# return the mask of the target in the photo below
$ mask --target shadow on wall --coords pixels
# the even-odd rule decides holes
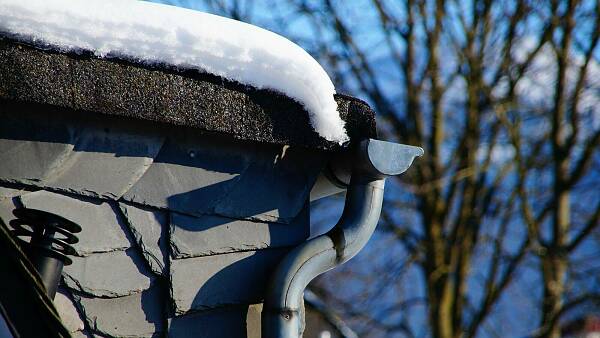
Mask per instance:
[[[188,232],[201,231],[229,224],[236,220],[247,219],[266,224],[264,238],[271,240],[299,226],[291,223],[307,206],[310,190],[323,166],[327,154],[299,148],[236,141],[217,135],[201,134],[190,129],[90,113],[77,112],[35,104],[1,102],[0,107],[0,181],[18,185],[54,189],[99,198],[117,200],[176,212],[192,217],[214,216],[209,223],[183,224]],[[284,242],[281,248],[255,249],[270,246],[270,242],[260,247],[246,244],[243,230],[237,238],[235,229],[229,229],[222,236],[232,236],[231,252],[189,259],[170,259],[171,278],[175,295],[177,288],[183,289],[181,311],[202,310],[233,305],[233,318],[245,327],[249,308],[240,304],[260,303],[271,271],[288,250]],[[72,173],[81,154],[91,157],[95,153],[107,157],[111,164],[90,163],[83,172]],[[142,293],[142,308],[150,319],[157,298]],[[295,234],[300,242],[309,236],[309,214],[298,222],[305,229]],[[112,187],[106,191],[94,191],[94,183]],[[166,281],[157,281],[159,289],[166,290]],[[208,317],[217,316],[212,311],[202,314]],[[189,261],[202,262],[190,268]],[[168,227],[160,236],[169,236]],[[77,186],[69,185],[76,180]]]
[[[279,146],[258,144],[221,139],[217,137],[168,138],[151,167],[137,185],[125,197],[143,194],[146,199],[161,192],[150,189],[168,190],[167,209],[190,215],[217,215],[241,219],[256,219],[281,223],[289,223],[304,206],[314,182],[324,163],[323,156],[309,154],[306,150]]]
[[[211,337],[208,333],[216,325],[232,331],[229,336],[246,336],[247,329],[253,332],[252,337],[260,337],[260,310],[252,321],[247,316],[248,305],[262,302],[267,284],[272,271],[291,247],[307,239],[310,233],[310,225],[308,201],[310,190],[324,162],[323,158],[312,156],[305,151],[272,146],[254,145],[245,149],[233,148],[229,145],[220,146],[217,153],[210,150],[215,144],[194,148],[192,158],[183,143],[168,140],[155,161],[156,169],[162,167],[163,156],[173,162],[186,163],[185,168],[177,167],[178,177],[186,176],[193,170],[196,174],[189,180],[215,182],[194,190],[168,196],[168,209],[198,216],[197,221],[183,221],[171,222],[172,232],[178,227],[188,232],[207,232],[222,226],[222,235],[229,238],[210,237],[209,247],[218,246],[213,242],[225,242],[216,251],[205,256],[171,260],[171,279],[176,313],[199,312],[195,314],[188,314],[171,323],[171,329],[177,331],[179,327],[185,327],[189,317],[196,318],[195,324],[190,325],[190,332],[203,325],[205,330],[198,337]],[[252,234],[243,229],[236,230],[230,227],[254,225],[240,223],[239,219],[250,219],[265,226],[256,228]],[[228,320],[226,325],[211,323],[205,318],[215,318],[215,311]],[[149,169],[148,176],[158,183],[158,171],[151,174]],[[220,181],[223,172],[235,174]],[[261,237],[268,243],[252,242]],[[288,236],[287,245],[283,244],[282,236]],[[186,159],[177,161],[175,154]],[[265,232],[263,238],[255,232]],[[176,239],[171,238],[171,250]],[[273,245],[279,248],[264,248]]]
[[[219,309],[204,313],[186,316],[180,318],[176,321],[172,322],[169,334],[174,337],[188,337],[203,338],[226,337],[245,337],[260,338],[260,326],[252,323],[260,323],[260,318],[262,307],[259,305],[243,305],[230,307],[226,309]]]
[[[123,200],[191,215],[218,215],[235,218],[255,218],[288,224],[303,206],[318,173],[322,168],[326,154],[318,152],[309,152],[304,149],[237,141],[218,135],[200,135],[199,131],[91,113],[83,113],[37,104],[3,102],[0,106],[0,164],[0,180],[42,187],[49,187],[95,197]],[[85,159],[89,164],[81,163],[81,154],[95,154],[102,160],[95,164],[93,156],[87,155]]]
[[[260,326],[260,315],[251,323],[247,322],[243,304],[254,304],[262,302],[270,274],[291,247],[307,239],[310,233],[308,195],[320,168],[310,173],[296,171],[304,157],[291,153],[275,161],[272,151],[267,158],[259,158],[265,154],[258,153],[258,159],[252,158],[240,174],[230,179],[188,192],[171,196],[168,200],[170,210],[182,210],[182,204],[205,200],[201,213],[210,214],[193,221],[171,223],[171,227],[180,227],[186,232],[207,232],[224,225],[222,235],[213,232],[207,245],[223,251],[201,257],[171,260],[171,277],[177,313],[201,311],[223,307],[236,313],[228,322],[228,329],[246,331],[247,325]],[[253,233],[241,228],[237,230],[230,227],[252,227],[257,224],[263,224],[252,229]],[[254,218],[253,224],[243,224],[237,219]],[[212,316],[213,310],[199,315]],[[177,239],[171,238],[171,249]],[[222,242],[220,248],[214,242]],[[275,245],[279,248],[265,248]]]

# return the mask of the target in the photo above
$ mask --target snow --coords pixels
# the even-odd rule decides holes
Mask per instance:
[[[61,51],[77,52],[90,51],[99,57],[122,57],[145,63],[162,63],[186,69],[196,69],[261,89],[268,89],[283,93],[302,104],[308,112],[311,124],[315,131],[324,138],[341,144],[348,139],[334,99],[335,88],[325,70],[303,49],[282,36],[249,24],[209,14],[166,5],[134,1],[110,0],[0,0],[0,31],[34,43],[48,45]]]

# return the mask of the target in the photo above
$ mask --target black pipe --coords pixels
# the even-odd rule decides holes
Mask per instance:
[[[27,208],[17,208],[12,212],[18,219],[11,220],[10,224],[13,229],[12,234],[18,239],[23,250],[39,274],[45,287],[48,296],[53,300],[56,293],[64,265],[69,265],[73,262],[67,255],[74,255],[75,251],[71,244],[78,243],[78,238],[73,234],[81,232],[81,227],[77,224],[67,219],[49,212]],[[21,237],[30,237],[30,242],[26,241]]]

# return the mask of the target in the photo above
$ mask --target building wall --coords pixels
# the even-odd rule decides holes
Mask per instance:
[[[304,149],[236,141],[216,135],[202,135],[198,131],[113,118],[40,110],[4,111],[0,108],[0,215],[6,222],[13,218],[11,210],[20,206],[50,211],[82,225],[72,265],[65,267],[60,289],[55,301],[65,323],[75,336],[162,337],[259,337],[261,304],[268,277],[282,256],[292,247],[309,237],[309,192],[324,163],[325,154]]]

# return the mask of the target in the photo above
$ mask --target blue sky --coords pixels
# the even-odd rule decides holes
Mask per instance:
[[[497,306],[492,317],[480,332],[480,337],[492,337],[496,334],[503,336],[525,336],[535,328],[536,322],[535,300],[540,297],[540,277],[536,267],[536,259],[530,258],[522,267],[518,278]],[[357,24],[354,28],[357,39],[369,53],[369,61],[373,64],[378,75],[379,85],[387,90],[386,96],[394,100],[401,100],[405,94],[399,80],[402,75],[397,72],[386,45],[380,27]],[[310,51],[316,49],[312,39],[318,33],[326,39],[335,39],[330,31],[315,31],[304,16],[291,16],[290,8],[281,2],[257,1],[253,13],[253,22],[270,24],[266,28],[278,30],[278,20],[286,18],[286,36]],[[396,268],[385,264],[390,264],[390,260],[377,257],[399,256],[399,264],[405,255],[401,247],[395,245],[390,236],[383,233],[376,233],[363,252],[342,269],[353,269],[368,275],[373,264],[383,268]],[[399,270],[396,275],[392,274],[394,286],[374,284],[376,288],[387,288],[377,299],[379,307],[385,307],[386,299],[397,301],[398,294],[385,295],[388,293],[405,293],[418,298],[425,296],[419,281],[421,275],[417,267],[412,267],[407,270]],[[332,198],[315,206],[315,210],[311,216],[314,223],[321,225],[320,231],[329,224],[333,224],[340,213],[343,199]],[[475,263],[470,283],[472,301],[477,302],[482,296],[476,291],[481,289],[480,272],[487,270],[489,253],[484,248],[479,250],[479,257]],[[427,332],[423,307],[418,305],[412,311],[387,318],[384,320],[398,320],[398,317],[406,317],[418,336],[426,336]],[[599,175],[588,175],[579,196],[588,206],[594,204],[600,198],[593,190],[585,189],[600,181]],[[368,18],[375,14],[361,1],[355,1],[352,6],[345,6],[346,16],[360,18],[364,22],[368,22]],[[394,182],[387,190],[387,200],[410,202],[411,195],[403,193],[404,187]],[[512,240],[505,244],[508,251],[517,246],[524,235],[522,224],[515,219],[510,227]],[[218,9],[207,7],[199,1],[157,1],[194,9],[220,14]],[[592,257],[600,253],[598,242],[591,241],[581,246],[573,256],[578,257]],[[340,80],[341,86],[338,90],[352,93],[361,96],[354,77],[346,77]],[[409,212],[401,212],[394,215],[399,222],[409,227],[413,224],[419,222],[418,216]],[[549,99],[544,86],[553,80],[541,80],[542,87],[538,88],[532,85],[523,88],[524,91],[539,90],[541,100]],[[350,299],[358,292],[357,286],[350,283],[339,287],[339,291]],[[600,110],[596,110],[592,107],[590,112],[591,130],[600,128]],[[510,148],[496,150],[500,161],[511,161]],[[461,85],[458,81],[455,88],[457,101],[449,103],[461,107]],[[539,29],[540,18],[532,18],[527,29],[534,31]],[[544,180],[546,173],[540,171],[536,176],[531,178],[532,186]],[[332,71],[325,60],[323,66],[332,76],[343,71],[344,65],[336,65],[342,68]],[[598,280],[588,279],[590,285],[579,285],[571,287],[598,287]],[[486,230],[492,234],[497,230],[498,224],[490,223]],[[532,120],[531,131],[539,130],[543,127]],[[390,9],[401,15],[402,8],[398,6]],[[586,27],[581,27],[582,40],[585,41]],[[325,55],[314,55],[316,59],[326,60]],[[444,67],[453,67],[450,57]],[[532,101],[532,108],[541,103]],[[399,49],[405,48],[399,40]],[[454,8],[457,12],[463,8]],[[510,175],[506,183],[510,183]]]

